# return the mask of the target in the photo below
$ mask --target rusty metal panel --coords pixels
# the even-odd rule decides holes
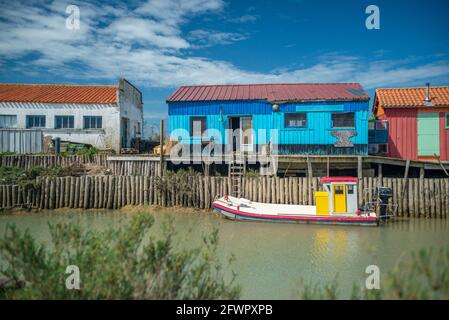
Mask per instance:
[[[43,149],[43,132],[40,130],[16,129],[0,129],[0,152],[13,152],[18,154],[41,153]]]

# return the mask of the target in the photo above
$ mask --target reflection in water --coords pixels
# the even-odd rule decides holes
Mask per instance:
[[[232,267],[238,274],[237,282],[242,286],[242,298],[267,299],[292,298],[292,292],[301,280],[307,283],[325,283],[332,280],[337,276],[344,293],[349,294],[353,284],[364,281],[366,265],[377,264],[383,273],[392,268],[401,255],[408,256],[412,250],[426,247],[443,245],[449,243],[449,220],[425,219],[400,220],[382,227],[331,226],[271,223],[239,222],[224,220],[211,214],[191,214],[163,212],[155,212],[156,224],[152,231],[156,237],[162,233],[161,224],[167,221],[169,217],[173,219],[177,232],[177,242],[179,246],[197,246],[202,244],[202,235],[210,233],[214,228],[218,228],[220,237],[219,256],[225,261],[232,253],[237,258]],[[104,211],[80,213],[36,213],[0,216],[0,236],[3,235],[6,223],[13,222],[23,229],[29,228],[32,234],[41,241],[49,241],[48,222],[65,221],[76,221],[90,228],[100,230],[110,225],[118,226],[128,219],[129,215],[119,211]]]

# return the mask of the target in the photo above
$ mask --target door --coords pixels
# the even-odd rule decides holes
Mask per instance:
[[[429,156],[440,155],[440,140],[439,133],[440,129],[439,120],[439,113],[435,112],[418,112],[418,156]]]
[[[122,124],[121,129],[122,129],[121,136],[121,147],[123,148],[127,148],[128,146],[129,127],[129,119],[124,117],[122,117],[121,120]]]
[[[240,145],[240,118],[238,117],[229,117],[228,120],[228,128],[230,129],[227,143],[229,148],[230,147],[231,147],[230,151],[234,152],[239,151]]]
[[[252,117],[241,117],[240,120],[240,128],[241,128],[240,132],[241,150],[244,151],[249,151],[249,152],[253,151],[253,134]]]
[[[346,186],[343,184],[339,184],[337,185],[333,185],[333,197],[334,209],[333,211],[337,213],[345,213],[347,212],[346,199]]]

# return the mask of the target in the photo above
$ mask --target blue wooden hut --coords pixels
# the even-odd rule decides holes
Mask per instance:
[[[169,128],[171,139],[190,145],[202,144],[212,141],[217,145],[229,146],[235,137],[228,132],[240,132],[240,143],[237,148],[246,151],[258,151],[269,142],[278,143],[276,153],[283,155],[291,154],[304,155],[366,155],[368,151],[368,131],[369,97],[360,84],[354,83],[338,83],[334,84],[261,84],[237,85],[181,86],[167,99],[169,116]],[[252,134],[243,134],[253,128]]]

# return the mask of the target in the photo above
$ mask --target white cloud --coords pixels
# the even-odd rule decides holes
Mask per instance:
[[[162,48],[184,49],[189,47],[189,43],[179,36],[179,30],[175,27],[170,25],[159,23],[157,21],[149,19],[125,17],[112,22],[104,31],[104,34],[110,37],[115,42],[133,44],[131,43],[150,44],[157,47]]]
[[[189,84],[292,82],[360,82],[368,89],[380,86],[406,85],[410,83],[424,82],[433,78],[449,78],[449,62],[442,57],[419,61],[364,60],[358,57],[338,55],[325,55],[312,64],[287,69],[279,61],[279,67],[271,72],[256,72],[242,69],[229,62],[202,58],[200,47],[246,40],[247,34],[200,29],[184,34],[183,27],[194,16],[220,13],[225,8],[222,0],[151,0],[131,7],[125,3],[114,6],[96,5],[89,2],[78,2],[81,12],[81,29],[75,31],[65,29],[65,2],[38,3],[0,2],[0,62],[3,68],[7,61],[16,61],[16,68],[21,67],[23,72],[50,72],[72,80],[88,78],[94,81],[109,80],[124,77],[143,86],[158,87],[170,87]],[[33,58],[28,57],[25,64],[21,58],[30,53],[34,54]]]
[[[228,20],[229,22],[238,23],[246,23],[251,22],[251,23],[256,21],[259,17],[258,15],[248,14],[246,14],[239,17],[233,18],[232,18]]]
[[[194,43],[197,48],[205,47],[217,45],[222,45],[231,44],[231,43],[244,40],[248,38],[248,36],[244,34],[227,32],[211,31],[201,29],[197,29],[190,32],[187,38],[193,43]]]

